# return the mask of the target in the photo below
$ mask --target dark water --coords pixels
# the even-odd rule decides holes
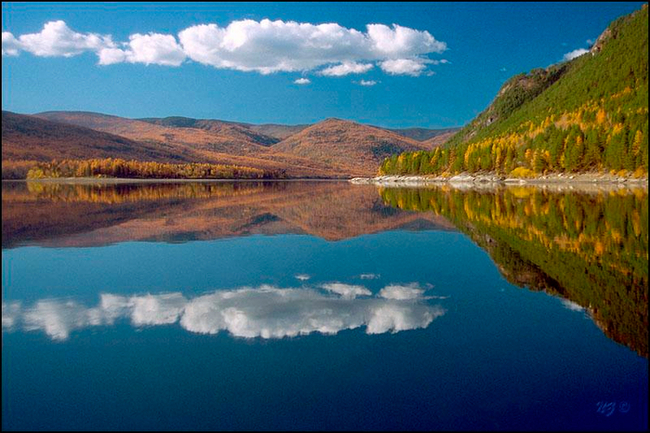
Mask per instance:
[[[230,430],[234,429],[575,430],[646,430],[648,426],[648,191],[555,192],[522,187],[485,191],[435,189],[385,189],[331,182],[86,185],[2,183],[2,278],[3,300],[2,370],[2,428],[7,430],[42,429]]]

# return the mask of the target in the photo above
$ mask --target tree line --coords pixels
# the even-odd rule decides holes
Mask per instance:
[[[275,179],[286,178],[285,170],[272,170],[233,165],[202,163],[184,163],[180,164],[129,160],[117,158],[101,159],[78,160],[66,159],[47,162],[27,161],[3,161],[3,178],[19,178],[34,179],[57,178],[102,177],[148,179]]]

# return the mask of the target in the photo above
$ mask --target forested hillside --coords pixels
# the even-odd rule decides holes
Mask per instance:
[[[503,175],[531,177],[549,172],[568,173],[591,171],[607,171],[639,177],[647,176],[648,168],[648,10],[645,4],[641,10],[613,22],[598,39],[589,52],[569,62],[559,64],[515,76],[506,82],[491,105],[473,121],[454,136],[442,147],[427,151],[404,153],[385,159],[379,169],[379,174],[446,175],[463,172],[491,172]]]

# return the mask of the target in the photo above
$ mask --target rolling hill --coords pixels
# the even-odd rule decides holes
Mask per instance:
[[[369,167],[375,166],[386,157],[403,151],[426,150],[431,149],[427,145],[386,130],[339,119],[330,118],[309,127],[275,145],[274,148],[282,152],[301,156],[314,160],[345,165],[352,167],[355,175],[361,175],[372,173]]]
[[[103,158],[109,155],[116,158],[156,161],[185,162],[191,161],[194,155],[189,155],[185,152],[159,144],[152,144],[135,141],[125,137],[95,130],[81,126],[68,125],[31,116],[2,111],[2,160],[25,160],[48,161],[55,159],[70,158]]]
[[[3,141],[8,140],[10,146],[3,153],[3,161],[35,160],[40,161],[67,158],[81,159],[98,158],[118,158],[165,162],[199,162],[234,165],[271,170],[285,171],[289,177],[319,177],[324,178],[372,175],[378,163],[386,156],[404,151],[430,149],[450,135],[449,130],[428,130],[422,129],[398,130],[421,138],[434,136],[427,141],[418,141],[388,130],[337,119],[330,119],[311,125],[281,125],[271,124],[257,125],[209,119],[195,119],[183,117],[132,119],[98,113],[51,111],[32,116],[6,113],[13,120],[6,125],[3,117]],[[97,143],[90,133],[97,134]],[[104,144],[109,136],[113,142]],[[84,130],[86,135],[75,136]],[[31,143],[27,147],[19,143]]]

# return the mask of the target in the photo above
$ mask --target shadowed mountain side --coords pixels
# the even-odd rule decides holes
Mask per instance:
[[[3,249],[28,244],[57,247],[103,245],[127,241],[150,240],[173,242],[214,239],[255,234],[309,234],[329,240],[340,240],[365,234],[397,229],[453,230],[453,226],[444,219],[430,215],[420,215],[403,212],[382,204],[373,187],[350,187],[347,183],[317,182],[312,183],[272,182],[147,184],[90,185],[28,182],[24,183],[4,183],[2,193]]]
[[[273,147],[278,151],[308,158],[317,161],[344,165],[352,167],[357,175],[374,175],[379,164],[385,157],[405,151],[426,150],[430,149],[427,145],[386,130],[338,119],[328,119],[309,127],[298,133],[293,135]]]
[[[309,124],[295,125],[265,124],[254,125],[249,123],[248,127],[252,130],[268,136],[274,137],[280,141],[285,139],[301,131],[310,126]]]
[[[142,121],[148,123],[167,127],[180,128],[190,128],[203,130],[226,137],[231,137],[237,140],[246,141],[250,141],[251,143],[265,146],[269,146],[281,141],[277,138],[251,129],[249,125],[232,122],[206,119],[202,120],[183,117],[175,117],[138,119],[135,121]]]
[[[255,142],[262,145],[272,145],[306,128],[311,125],[295,125],[263,124],[259,125],[211,119],[198,119],[176,116],[162,118],[150,118],[136,119],[139,120],[160,125],[179,128],[194,128],[203,129],[215,132],[220,132],[241,134],[251,139]]]
[[[429,139],[423,141],[422,143],[430,148],[433,148],[441,146],[453,137],[459,129],[455,129],[453,130],[447,131],[441,134],[439,134]]]
[[[387,129],[387,130],[408,138],[422,142],[427,142],[431,141],[437,143],[442,143],[461,129],[461,128],[430,129],[422,128],[405,128],[403,129]],[[433,140],[437,138],[437,140]]]

